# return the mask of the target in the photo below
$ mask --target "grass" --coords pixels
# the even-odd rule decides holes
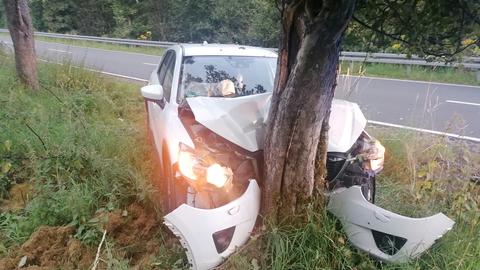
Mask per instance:
[[[480,86],[480,81],[477,80],[475,71],[459,68],[437,67],[412,66],[376,63],[366,63],[354,62],[353,64],[350,62],[341,62],[341,74],[363,76],[380,77],[396,79],[404,79],[431,82],[437,82],[458,84],[473,85]]]
[[[67,63],[63,65],[39,64],[39,76],[42,88],[39,92],[32,92],[16,80],[14,65],[10,57],[0,55],[0,259],[15,250],[23,243],[41,226],[75,226],[74,237],[90,248],[97,246],[103,234],[99,221],[95,221],[99,214],[121,212],[134,202],[139,203],[149,209],[156,209],[156,200],[152,196],[153,191],[148,180],[152,171],[151,149],[146,138],[144,106],[136,84],[116,82],[89,71],[73,67]],[[108,237],[108,246],[101,255],[112,265],[129,265],[129,257],[122,257],[125,252],[114,248],[116,244]],[[19,209],[9,209],[6,203],[14,200],[13,188],[29,185],[33,191],[22,194],[23,207]],[[166,233],[159,231],[158,246],[165,251],[158,256],[170,256],[162,263],[172,263],[178,259],[172,252],[183,253],[163,245]]]
[[[0,198],[11,199],[13,188],[23,184],[32,186],[34,191],[23,198],[26,204],[21,210],[0,210],[0,258],[23,243],[42,225],[58,226],[71,225],[75,227],[74,237],[87,246],[96,248],[102,234],[94,220],[103,212],[120,212],[133,202],[140,202],[145,206],[154,205],[151,188],[147,183],[152,171],[151,150],[146,141],[143,103],[135,84],[114,82],[91,72],[65,65],[40,64],[39,69],[43,89],[35,94],[15,81],[13,61],[7,57],[0,55]],[[469,176],[478,171],[480,160],[479,145],[432,136],[387,129],[376,128],[369,131],[383,142],[387,149],[385,169],[378,179],[378,192],[377,203],[383,207],[407,215],[418,217],[443,212],[457,222],[454,228],[423,256],[407,264],[395,265],[382,265],[350,246],[335,218],[320,208],[319,202],[312,204],[307,212],[307,221],[299,225],[285,224],[267,224],[236,254],[228,259],[223,269],[452,269],[480,269],[480,187],[468,181]],[[151,268],[185,267],[178,243],[171,248],[169,236],[160,230],[155,239],[160,251],[153,255]],[[108,269],[130,269],[133,260],[124,254],[128,248],[120,248],[109,236],[101,254]],[[145,243],[139,242],[135,248],[142,247]]]
[[[56,225],[72,222],[80,223],[91,215],[92,211],[108,204],[118,208],[124,203],[137,197],[140,191],[136,185],[143,172],[139,170],[142,161],[140,149],[133,155],[126,154],[120,146],[138,142],[141,131],[131,123],[140,121],[141,109],[133,85],[119,84],[103,81],[95,74],[67,66],[42,65],[39,70],[44,90],[34,93],[17,83],[10,64],[2,64],[0,75],[2,88],[0,101],[2,105],[0,117],[0,141],[3,145],[0,149],[1,164],[4,169],[0,175],[2,183],[2,193],[5,197],[6,191],[12,184],[28,182],[35,186],[39,194],[28,204],[25,215],[19,216],[19,233],[11,234],[7,239],[17,242],[24,240],[39,224]],[[126,162],[131,162],[131,166],[124,167]]]
[[[301,226],[283,225],[269,225],[251,241],[237,254],[229,258],[224,269],[381,269],[389,270],[414,269],[480,269],[480,187],[469,181],[470,176],[477,171],[480,163],[480,146],[459,141],[450,141],[445,138],[387,129],[374,128],[369,131],[379,138],[386,146],[387,156],[384,172],[377,179],[377,192],[376,204],[407,216],[422,217],[442,212],[456,221],[455,227],[422,256],[408,263],[395,265],[379,263],[349,245],[347,240],[336,220],[324,210],[318,211],[318,206],[312,205],[307,214],[309,220]]]
[[[35,40],[47,42],[57,43],[69,45],[73,46],[88,47],[107,50],[120,51],[128,52],[139,53],[158,56],[163,54],[164,50],[163,48],[157,47],[136,46],[130,45],[124,45],[112,43],[108,43],[92,41],[77,40],[69,39],[55,38],[39,36],[35,36]],[[5,35],[9,33],[7,33],[0,33]]]
[[[389,153],[385,171],[379,181],[381,193],[378,199],[378,203],[401,213],[417,217],[443,212],[456,222],[453,230],[448,233],[425,255],[409,264],[401,265],[394,267],[390,266],[385,269],[480,269],[480,186],[469,181],[475,173],[479,173],[480,155],[480,145],[463,141],[457,141],[435,136],[401,132],[393,134],[389,131],[377,129],[375,134],[385,142]]]

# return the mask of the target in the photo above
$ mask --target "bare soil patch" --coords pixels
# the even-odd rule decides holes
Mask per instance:
[[[62,226],[56,227],[42,226],[32,234],[28,240],[15,250],[11,251],[8,257],[0,259],[0,270],[21,269],[35,270],[40,269],[44,270],[57,269],[90,269],[95,259],[97,247],[89,247],[84,245],[78,240],[73,237],[76,229],[72,226]],[[103,230],[107,230],[107,241],[114,244],[116,256],[128,260],[132,269],[144,269],[150,266],[154,257],[160,250],[161,244],[156,236],[160,229],[160,221],[155,210],[146,208],[138,203],[133,203],[125,209],[101,214],[99,218],[103,221],[100,225]],[[97,269],[106,269],[106,264],[100,262]],[[101,255],[106,255],[103,248]],[[18,263],[23,264],[20,269]]]
[[[43,226],[32,234],[30,238],[18,249],[12,252],[9,257],[0,260],[0,270],[17,269],[22,258],[26,256],[26,260],[23,265],[21,269],[55,269],[60,267],[63,269],[87,269],[94,260],[95,254],[94,249],[83,246],[79,240],[73,238],[74,227],[70,226],[55,227]]]
[[[0,204],[1,205],[0,210],[5,212],[10,211],[15,212],[20,210],[24,208],[31,197],[33,190],[33,186],[28,183],[23,183],[17,184],[12,185],[9,191],[9,200],[3,200]]]

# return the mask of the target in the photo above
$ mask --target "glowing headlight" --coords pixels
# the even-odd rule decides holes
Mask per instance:
[[[181,175],[189,180],[194,181],[200,180],[197,184],[205,183],[205,181],[219,188],[223,187],[233,176],[233,172],[229,167],[225,167],[217,163],[213,162],[212,157],[211,159],[207,153],[198,152],[180,143],[180,149],[178,157],[178,169]]]
[[[214,185],[218,187],[223,187],[227,181],[229,181],[233,175],[232,171],[231,169],[227,167],[223,167],[216,163],[208,167],[207,172],[206,178],[207,182]]]
[[[196,180],[199,178],[198,177],[194,170],[194,167],[198,165],[198,161],[196,160],[191,152],[180,150],[178,158],[178,167],[181,174],[191,180]]]

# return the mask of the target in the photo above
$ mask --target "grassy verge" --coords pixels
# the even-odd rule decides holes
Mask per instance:
[[[108,233],[101,255],[101,268],[124,269],[135,266],[141,269],[150,269],[163,264],[169,266],[183,256],[176,243],[170,244],[165,242],[168,238],[160,226],[161,222],[148,180],[152,171],[151,150],[145,137],[143,102],[138,93],[138,84],[118,83],[91,72],[65,65],[41,64],[39,68],[42,89],[35,93],[23,88],[16,80],[13,62],[8,57],[0,56],[0,265],[0,269],[10,269],[18,264],[23,255],[27,256],[27,265],[35,265],[59,269],[86,269],[91,267],[97,246],[105,229]]]
[[[384,172],[379,180],[380,188],[379,204],[400,213],[417,217],[430,215],[442,212],[457,222],[452,230],[448,233],[425,255],[409,264],[388,267],[385,269],[478,269],[480,265],[480,194],[480,186],[469,180],[480,173],[478,166],[480,162],[480,145],[463,141],[457,141],[435,136],[401,132],[378,128],[373,131],[386,144],[388,157]]]
[[[349,62],[341,62],[341,74],[364,76],[380,77],[396,79],[404,79],[431,82],[437,82],[472,85],[480,85],[480,81],[477,81],[475,72],[470,70],[458,68],[438,67],[434,68],[430,67],[416,66],[412,66],[387,64],[367,63],[363,64],[358,62],[354,62],[353,65]]]
[[[397,130],[375,128],[369,131],[385,144],[387,151],[385,169],[377,180],[377,194],[376,203],[384,208],[406,215],[416,217],[426,216],[442,212],[456,221],[455,227],[421,257],[405,264],[393,265],[379,263],[350,246],[340,227],[334,218],[325,211],[318,211],[313,203],[308,213],[308,221],[301,226],[281,225],[267,226],[267,230],[259,234],[237,254],[229,259],[224,269],[379,269],[479,269],[480,265],[480,186],[469,181],[472,174],[477,173],[480,162],[480,146],[457,141],[450,141],[444,138],[402,132]]]
[[[139,53],[153,55],[162,55],[165,49],[158,47],[151,47],[139,46],[123,45],[111,43],[107,43],[92,41],[88,41],[67,39],[46,37],[39,36],[35,36],[35,40],[56,43],[64,44],[73,46],[88,47],[102,49],[106,50],[121,51]],[[8,33],[0,33],[2,35],[8,35]]]

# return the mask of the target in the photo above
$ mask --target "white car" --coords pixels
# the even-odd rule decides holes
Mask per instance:
[[[164,217],[165,223],[178,238],[186,250],[188,259],[193,269],[209,269],[215,267],[249,239],[259,213],[262,183],[263,145],[265,129],[276,70],[277,54],[269,49],[234,45],[187,44],[173,46],[166,51],[160,63],[151,75],[148,86],[142,87],[141,92],[145,100],[150,130],[161,164],[166,195],[164,204],[168,214]],[[382,260],[393,262],[402,262],[419,255],[453,226],[454,222],[441,213],[430,217],[417,219],[401,216],[373,205],[375,193],[375,176],[383,167],[384,147],[364,131],[367,122],[357,104],[341,100],[334,100],[331,111],[327,161],[329,197],[328,209],[341,220],[351,244]]]

